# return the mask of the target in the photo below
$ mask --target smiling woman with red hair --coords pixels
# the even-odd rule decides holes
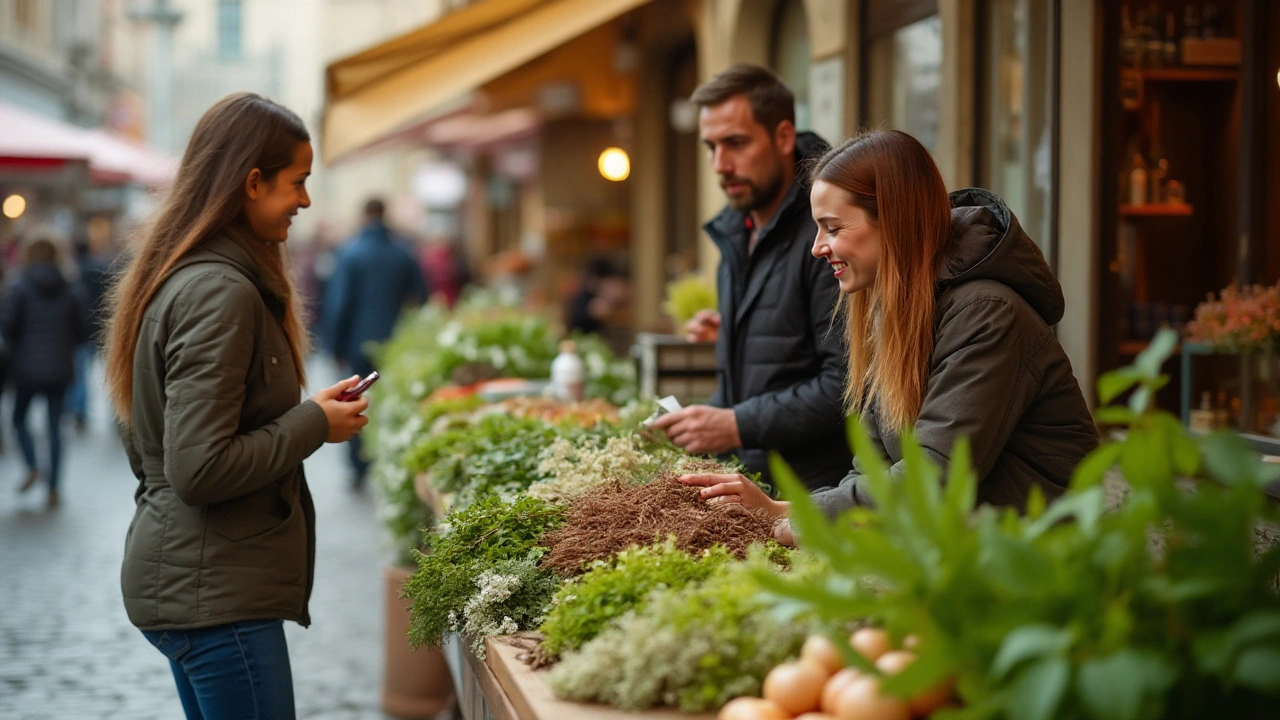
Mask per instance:
[[[858,413],[875,446],[890,460],[894,477],[902,474],[901,432],[911,429],[928,455],[945,466],[956,439],[968,436],[979,483],[979,502],[1023,508],[1034,487],[1052,501],[1064,492],[1073,469],[1098,442],[1096,429],[1067,357],[1050,328],[1063,317],[1064,303],[1061,288],[1040,252],[1002,200],[988,191],[972,188],[948,194],[933,159],[916,139],[897,130],[867,132],[830,150],[812,169],[811,205],[818,228],[812,255],[828,262],[839,283],[846,312],[849,366],[845,397],[849,411]],[[780,519],[787,517],[787,503],[772,500],[741,475],[700,475],[681,478],[687,484],[703,486],[703,498],[766,509]],[[836,486],[815,491],[814,499],[829,517],[869,502],[856,457],[852,471]],[[789,527],[779,524],[779,539],[790,541]]]

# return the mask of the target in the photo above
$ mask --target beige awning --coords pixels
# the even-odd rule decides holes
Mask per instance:
[[[322,156],[328,162],[366,146],[451,105],[476,88],[641,5],[649,0],[481,0],[433,23],[330,65],[326,71],[326,106],[322,131]]]

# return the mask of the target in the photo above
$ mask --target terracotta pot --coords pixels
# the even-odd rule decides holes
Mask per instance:
[[[408,635],[410,600],[399,598],[401,587],[414,571],[410,568],[388,567],[384,569],[384,667],[381,700],[382,710],[393,716],[412,720],[433,718],[454,702],[455,692],[449,668],[440,649],[424,647],[414,652],[409,643]]]

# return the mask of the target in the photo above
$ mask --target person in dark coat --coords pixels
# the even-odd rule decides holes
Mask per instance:
[[[88,375],[101,337],[103,305],[109,281],[109,261],[94,249],[88,237],[77,239],[74,246],[79,275],[73,287],[85,304],[88,312],[90,334],[88,340],[77,348],[75,362],[75,378],[67,393],[66,410],[74,419],[78,428],[82,430],[86,427],[88,415]]]
[[[20,488],[24,492],[32,488],[41,478],[34,441],[27,424],[30,407],[35,397],[43,397],[47,406],[49,455],[45,478],[48,489],[47,503],[51,507],[57,507],[62,453],[60,427],[66,390],[73,380],[76,348],[87,340],[89,332],[86,308],[59,270],[57,248],[47,240],[36,240],[27,248],[24,268],[10,289],[0,327],[10,351],[10,378],[14,391],[13,425],[28,473]]]
[[[793,94],[772,72],[757,66],[735,65],[696,90],[691,98],[700,108],[700,135],[729,200],[728,206],[703,227],[722,253],[717,274],[718,312],[699,312],[686,329],[690,341],[716,341],[718,387],[708,405],[696,405],[662,416],[655,423],[678,445],[693,453],[734,453],[749,471],[768,477],[767,450],[777,450],[808,486],[818,487],[847,470],[851,457],[843,427],[845,415],[841,397],[845,374],[844,349],[830,322],[839,293],[827,265],[811,256],[808,249],[817,230],[809,211],[809,195],[800,180],[803,165],[826,150],[826,143],[812,133],[795,133]]]
[[[367,352],[367,344],[385,341],[390,337],[403,308],[427,301],[429,293],[421,268],[411,253],[395,238],[385,222],[385,205],[381,199],[368,200],[365,210],[366,224],[358,235],[336,253],[333,272],[326,287],[324,301],[324,333],[331,353],[338,363],[363,377],[376,370]],[[352,487],[362,487],[369,463],[363,456],[361,440],[356,436],[347,444],[354,474]]]
[[[900,434],[911,428],[925,454],[945,468],[957,440],[968,437],[979,503],[1023,509],[1035,490],[1050,502],[1064,494],[1074,468],[1099,444],[1096,427],[1067,357],[1051,329],[1063,316],[1065,305],[1061,287],[1038,249],[1002,200],[988,190],[966,189],[949,194],[927,150],[909,134],[890,130],[864,133],[829,152],[813,169],[812,208],[820,229],[811,252],[826,261],[847,297],[850,369],[844,396],[859,414],[873,444],[890,463],[893,478],[905,473]],[[766,510],[779,519],[787,518],[788,504],[770,499],[741,475],[706,475],[681,478],[687,484],[703,486],[702,497]],[[852,468],[838,483],[812,494],[818,507],[832,519],[852,507],[872,505],[857,457]],[[778,523],[774,533],[783,543],[792,541],[788,523]]]

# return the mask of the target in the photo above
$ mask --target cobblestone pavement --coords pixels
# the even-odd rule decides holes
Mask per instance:
[[[124,536],[132,514],[135,481],[101,402],[97,402],[87,433],[77,434],[68,422],[61,508],[47,512],[43,487],[19,496],[14,490],[24,473],[11,432],[7,402],[3,413],[4,454],[0,459],[0,720],[68,720],[114,718],[169,720],[183,717],[166,660],[129,624],[120,598],[119,572]],[[306,464],[317,510],[318,542],[317,577],[311,604],[313,624],[308,630],[286,622],[299,717],[326,720],[384,720],[378,704],[382,657],[381,538],[370,493],[356,494],[348,489],[344,449],[327,445]]]

